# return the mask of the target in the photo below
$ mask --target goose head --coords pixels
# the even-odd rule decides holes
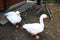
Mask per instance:
[[[40,18],[49,18],[46,14],[42,14]]]
[[[16,11],[16,14],[18,14],[18,16],[22,16],[21,15],[19,11]]]
[[[42,14],[40,17],[40,24],[44,24],[43,21],[44,18],[49,18],[46,14]]]

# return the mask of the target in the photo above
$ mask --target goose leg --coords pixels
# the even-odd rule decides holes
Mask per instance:
[[[16,25],[16,28],[19,28],[19,25]]]
[[[17,28],[19,28],[19,25],[15,24],[12,24]]]
[[[35,35],[36,40],[39,40],[40,38],[40,36],[39,35]]]
[[[36,39],[37,40],[41,39],[40,38],[40,36],[38,35],[31,34],[31,37],[35,37]]]

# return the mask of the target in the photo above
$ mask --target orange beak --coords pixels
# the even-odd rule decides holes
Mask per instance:
[[[49,18],[47,15],[46,18]]]
[[[21,16],[20,12],[18,15],[19,16]]]

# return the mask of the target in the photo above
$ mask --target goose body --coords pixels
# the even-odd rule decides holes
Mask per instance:
[[[34,35],[39,33],[43,31],[44,29],[44,24],[40,25],[42,24],[36,23],[33,23],[29,24],[24,24],[23,27],[25,29],[30,33],[34,34]]]
[[[21,22],[22,19],[21,16],[17,15],[20,14],[19,11],[14,12],[16,11],[12,11],[10,12],[9,12],[5,14],[4,14],[11,23],[14,24]]]
[[[38,34],[37,36],[37,34],[42,32],[44,29],[44,24],[43,20],[44,18],[48,18],[49,17],[45,14],[42,14],[40,17],[40,23],[32,23],[24,24],[23,27],[25,29],[30,33],[32,34],[30,35],[35,35],[36,39],[39,39],[40,38]]]

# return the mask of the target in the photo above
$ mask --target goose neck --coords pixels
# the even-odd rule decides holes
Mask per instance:
[[[45,24],[43,22],[43,18],[41,16],[40,18],[40,24]]]

